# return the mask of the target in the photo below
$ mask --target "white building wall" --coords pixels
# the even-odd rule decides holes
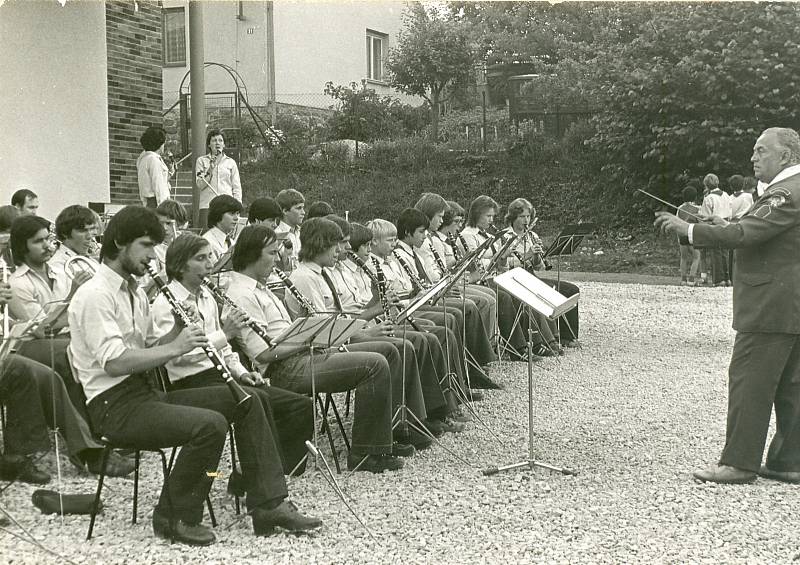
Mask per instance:
[[[366,36],[367,29],[386,34],[389,48],[395,45],[398,32],[401,28],[405,3],[393,1],[302,1],[276,0],[274,6],[276,96],[278,102],[326,108],[335,102],[323,94],[325,83],[330,80],[337,84],[360,83],[367,73]],[[246,1],[242,3],[242,18],[238,19],[240,2],[223,0],[204,2],[204,38],[205,60],[223,63],[237,69],[248,89],[251,104],[261,106],[266,105],[268,88],[267,60],[268,46],[266,1]],[[187,34],[187,66],[163,68],[164,103],[168,106],[177,100],[180,83],[188,71],[188,3],[184,0],[164,0],[164,8],[185,6]],[[206,92],[231,91],[233,85],[225,73],[219,69],[207,68],[205,76]],[[381,94],[392,94],[409,103],[421,103],[420,99],[399,94],[382,83],[370,82],[369,86]]]
[[[63,7],[56,1],[8,1],[0,4],[0,35],[3,39],[0,61],[0,128],[6,139],[0,158],[2,204],[8,204],[14,191],[20,188],[29,188],[40,196],[40,214],[52,220],[66,205],[91,202],[109,202],[109,155],[105,7],[101,2],[69,2]]]

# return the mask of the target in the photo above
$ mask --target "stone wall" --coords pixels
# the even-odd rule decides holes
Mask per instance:
[[[138,139],[148,126],[162,124],[162,32],[161,9],[158,2],[142,0],[137,2],[114,0],[106,0],[106,30],[108,73],[108,116],[110,159],[110,195],[112,205],[139,203],[136,167],[136,159],[142,150]]]

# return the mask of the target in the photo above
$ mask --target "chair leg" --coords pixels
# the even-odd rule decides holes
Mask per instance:
[[[229,426],[229,430],[230,448],[231,459],[232,475],[238,472],[237,466],[236,459],[236,449],[233,426]],[[238,495],[234,494],[234,498],[235,510],[236,515],[240,515],[241,511],[240,500]]]
[[[345,403],[345,417],[349,417],[350,413],[351,397],[352,390],[348,390],[346,394]]]
[[[344,427],[344,424],[337,407],[334,401],[331,398],[331,406],[333,410],[337,424],[349,454],[351,446]]]
[[[331,429],[327,418],[329,407],[332,401],[332,397],[330,393],[328,393],[325,400],[322,417],[322,423],[320,433],[326,434],[328,439],[334,461],[335,466],[337,470],[337,474],[341,474],[341,469],[336,450]],[[317,399],[321,405],[322,401],[318,395]]]
[[[93,504],[89,527],[86,539],[87,541],[91,539],[96,518],[98,512],[102,489],[104,481],[107,463],[111,448],[110,445],[106,445],[103,450],[101,457],[101,466],[95,498]]]
[[[206,503],[212,527],[216,527],[217,523],[212,504],[210,497],[210,495],[207,495],[206,499]]]
[[[139,473],[141,453],[139,450],[135,450],[135,457],[134,482],[132,518],[132,524],[137,524],[138,497]]]

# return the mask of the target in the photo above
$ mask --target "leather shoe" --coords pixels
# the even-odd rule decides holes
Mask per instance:
[[[424,422],[425,428],[435,437],[441,437],[445,432],[444,424],[441,420],[433,419],[428,419]]]
[[[762,465],[758,473],[761,477],[782,482],[794,484],[800,484],[800,472],[796,471],[776,471],[769,469],[766,465]]]
[[[703,482],[712,482],[722,484],[743,484],[752,483],[756,477],[756,473],[730,466],[724,465],[718,465],[718,466],[694,472],[693,474],[694,478]]]
[[[188,524],[182,520],[174,520],[171,525],[167,517],[163,515],[157,510],[153,514],[153,527],[154,533],[157,537],[192,546],[207,546],[215,543],[216,538],[211,529],[200,524],[192,525]]]
[[[416,453],[416,449],[413,445],[404,443],[400,443],[395,441],[392,448],[392,455],[399,457],[411,457]]]
[[[255,536],[267,536],[273,534],[277,526],[292,532],[302,532],[317,529],[322,526],[322,522],[319,518],[305,516],[299,512],[295,504],[291,501],[283,500],[280,505],[273,509],[268,509],[264,507],[260,507],[255,509],[252,514],[252,520]]]
[[[371,454],[364,456],[354,454],[351,452],[348,456],[347,462],[349,471],[353,471],[357,468],[358,471],[368,471],[374,473],[380,473],[387,471],[399,470],[404,466],[404,462],[400,459],[391,455],[383,454]]]
[[[41,469],[31,460],[27,457],[19,455],[4,455],[0,457],[0,480],[11,481],[17,480],[23,482],[35,484],[47,484],[51,479],[50,475]]]
[[[135,461],[122,456],[117,451],[112,451],[109,455],[106,467],[106,477],[124,477],[130,475],[135,469]],[[84,459],[88,472],[99,476],[102,457],[102,450],[99,449],[91,451]]]
[[[467,399],[470,401],[482,401],[484,398],[484,394],[482,391],[473,389],[474,390],[470,390],[467,394]]]

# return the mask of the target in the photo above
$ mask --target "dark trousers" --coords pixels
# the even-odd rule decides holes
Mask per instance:
[[[800,471],[800,335],[792,334],[743,333],[739,332],[736,337],[729,372],[729,390],[726,443],[719,463],[751,471],[758,471],[761,463],[773,407],[776,415],[776,432],[768,450],[766,466],[775,471]]]
[[[204,501],[208,493],[218,465],[228,430],[228,422],[235,420],[235,433],[249,510],[264,505],[272,506],[288,495],[277,446],[272,438],[261,402],[253,401],[238,411],[233,398],[225,385],[163,392],[153,390],[143,375],[133,375],[89,401],[88,408],[94,429],[121,447],[147,449],[182,446],[156,506],[160,512],[192,524],[198,524],[202,518]]]
[[[317,392],[345,392],[355,388],[354,411],[352,433],[352,450],[356,455],[371,454],[390,454],[392,447],[391,423],[392,419],[392,374],[385,357],[378,353],[357,351],[358,346],[354,345],[349,353],[335,352],[314,353],[313,358],[313,385]],[[266,374],[275,386],[303,394],[312,394],[312,356],[308,353],[301,353],[269,365]]]
[[[578,339],[579,327],[579,315],[578,304],[574,308],[562,316],[558,320],[558,329],[560,337],[565,340],[570,341]],[[556,289],[559,293],[568,298],[579,293],[579,287],[573,283],[562,280],[539,277],[541,281]]]
[[[32,400],[39,404],[39,411],[43,416],[45,424],[53,429],[58,429],[65,440],[68,453],[76,456],[88,450],[103,448],[94,438],[88,423],[88,415],[84,417],[86,413],[85,404],[81,405],[82,411],[75,406],[68,394],[61,376],[51,370],[48,366],[22,355],[11,355],[6,369],[10,374],[19,373],[21,378],[31,382],[35,387],[33,395],[25,400],[26,405]],[[49,449],[49,440],[44,449]],[[28,409],[23,409],[29,413]]]
[[[261,402],[270,429],[277,433],[284,474],[290,473],[304,457],[306,453],[305,441],[313,437],[313,403],[309,397],[276,387],[264,385],[259,387],[246,386],[242,387]],[[174,390],[214,386],[225,386],[224,379],[215,371],[209,370],[175,381],[171,385]],[[297,470],[302,472],[302,468]]]
[[[6,426],[4,430],[4,454],[9,455],[29,455],[39,451],[49,451],[50,443],[45,418],[39,398],[36,382],[32,375],[29,367],[33,362],[12,353],[0,367],[0,401],[6,408]]]

